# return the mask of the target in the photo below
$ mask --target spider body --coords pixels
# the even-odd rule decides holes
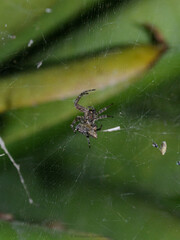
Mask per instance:
[[[84,135],[88,137],[88,135],[92,137],[97,138],[97,129],[96,125],[94,126],[93,126],[88,123],[87,123],[83,122],[85,123],[80,123],[76,126],[75,131],[78,131]]]
[[[75,107],[80,111],[84,113],[84,116],[77,116],[74,120],[71,125],[71,127],[74,131],[76,133],[77,131],[81,133],[87,137],[89,148],[90,146],[90,142],[89,137],[92,137],[97,138],[97,131],[101,130],[102,126],[102,125],[98,128],[96,124],[96,121],[109,117],[112,117],[107,115],[101,115],[100,117],[100,114],[107,110],[112,104],[98,111],[96,111],[96,109],[91,106],[88,106],[87,108],[80,105],[78,103],[82,96],[89,94],[89,92],[94,91],[96,90],[94,89],[90,89],[92,90],[87,90],[81,93],[76,99],[74,103]],[[74,125],[78,122],[79,122],[76,126]]]

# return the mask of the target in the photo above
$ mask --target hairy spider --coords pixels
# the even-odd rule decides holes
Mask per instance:
[[[89,92],[97,90],[95,89],[91,89],[83,92],[77,97],[74,103],[74,106],[80,111],[84,113],[84,116],[77,116],[74,120],[71,125],[71,127],[74,131],[76,134],[76,130],[77,131],[81,133],[87,137],[89,147],[90,149],[90,142],[89,138],[90,136],[96,138],[97,138],[97,131],[101,130],[102,126],[102,125],[98,128],[95,122],[101,119],[108,118],[106,117],[111,117],[113,116],[104,115],[98,116],[102,113],[108,109],[112,104],[99,110],[100,111],[96,111],[96,109],[91,106],[88,106],[87,108],[80,105],[78,103],[82,96],[89,94]],[[74,125],[78,122],[79,122],[76,126],[74,129]]]

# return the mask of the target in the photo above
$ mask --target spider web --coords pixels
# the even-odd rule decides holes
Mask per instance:
[[[76,230],[82,232],[92,232],[115,239],[142,239],[146,232],[154,232],[151,237],[156,235],[156,224],[164,220],[165,215],[171,224],[175,222],[174,215],[179,216],[179,203],[170,208],[165,199],[172,199],[179,196],[180,184],[179,169],[175,162],[180,161],[179,112],[179,89],[178,84],[179,76],[166,79],[163,83],[156,87],[153,83],[157,81],[158,76],[156,68],[152,68],[148,73],[152,78],[149,84],[144,88],[139,88],[137,84],[130,87],[130,93],[136,90],[137,96],[131,100],[128,94],[125,98],[118,94],[113,96],[105,102],[99,103],[94,107],[98,110],[113,102],[113,107],[107,110],[107,115],[113,115],[113,119],[105,119],[97,122],[98,126],[103,125],[102,131],[98,132],[98,139],[90,138],[91,148],[89,150],[86,138],[80,133],[74,134],[70,127],[73,117],[67,118],[59,124],[56,119],[61,114],[51,112],[51,107],[56,103],[60,110],[74,108],[74,98],[40,106],[35,106],[30,109],[12,110],[2,115],[2,133],[8,133],[7,141],[11,142],[8,146],[9,153],[21,168],[21,172],[24,178],[27,188],[35,203],[33,206],[29,205],[27,197],[19,180],[16,170],[8,160],[7,155],[0,151],[1,168],[0,181],[1,193],[0,198],[1,208],[0,212],[11,213],[15,219],[23,222],[45,224],[55,222],[61,223],[64,228]],[[87,20],[83,18],[83,22],[92,35],[92,46],[85,38],[84,45],[80,44],[74,49],[74,54],[98,47],[111,46],[118,40],[113,38],[115,33],[110,31],[108,37],[102,43],[97,43],[96,39],[101,31],[105,33],[110,25],[118,26],[119,12],[114,8],[110,14],[102,13],[92,21],[94,17],[92,11]],[[34,68],[38,70],[47,62],[55,59],[59,62],[63,62],[59,56],[53,55],[59,40],[57,37],[55,46],[47,42],[46,37],[42,35],[44,43],[44,57],[33,59]],[[163,157],[160,151],[152,146],[153,141],[160,146],[163,141],[167,141],[167,152]],[[17,239],[27,239],[18,223],[13,227],[17,234]],[[68,41],[73,41],[73,31],[69,30],[62,47],[62,57]],[[93,93],[81,100],[81,105],[92,106]],[[0,33],[4,44],[11,35],[4,29]],[[130,43],[134,46],[141,43],[141,36],[137,34],[135,39]],[[34,39],[30,37],[27,48],[31,48],[35,44]],[[18,131],[18,142],[14,141],[13,136],[16,127]],[[130,1],[123,1],[123,7],[134,6]],[[47,117],[52,117],[54,122],[51,127],[46,121]],[[159,13],[162,6],[158,2],[154,9]],[[23,133],[29,131],[28,138],[23,138]],[[179,70],[178,62],[172,67]],[[80,113],[74,109],[74,117]],[[51,14],[51,9],[47,8],[46,13]],[[170,49],[169,56],[175,54]],[[30,226],[27,232],[31,234]],[[20,67],[25,68],[23,63]],[[95,22],[98,23],[94,29]],[[120,129],[116,129],[120,125]]]

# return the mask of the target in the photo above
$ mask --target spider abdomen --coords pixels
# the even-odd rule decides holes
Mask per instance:
[[[97,131],[96,133],[97,128],[96,126],[92,127],[93,126],[87,123],[80,123],[76,126],[76,130],[85,135],[85,136],[89,135],[95,138],[97,138]]]

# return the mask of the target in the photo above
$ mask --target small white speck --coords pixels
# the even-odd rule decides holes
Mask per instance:
[[[51,13],[52,11],[52,9],[50,8],[46,8],[45,11],[47,13]]]
[[[117,127],[109,129],[103,130],[103,132],[108,132],[119,131],[120,130],[120,126],[117,126]]]
[[[0,154],[0,157],[4,156],[6,154]]]
[[[4,40],[4,37],[0,38],[3,40]]]
[[[31,47],[34,42],[32,39],[31,39],[28,44],[28,47]]]
[[[37,68],[38,70],[41,66],[43,62],[41,61],[37,63]]]
[[[29,199],[29,203],[32,204],[33,204],[33,201],[30,197]]]
[[[7,24],[5,24],[5,27],[7,27]]]
[[[14,39],[16,39],[16,35],[9,35],[9,38]]]

